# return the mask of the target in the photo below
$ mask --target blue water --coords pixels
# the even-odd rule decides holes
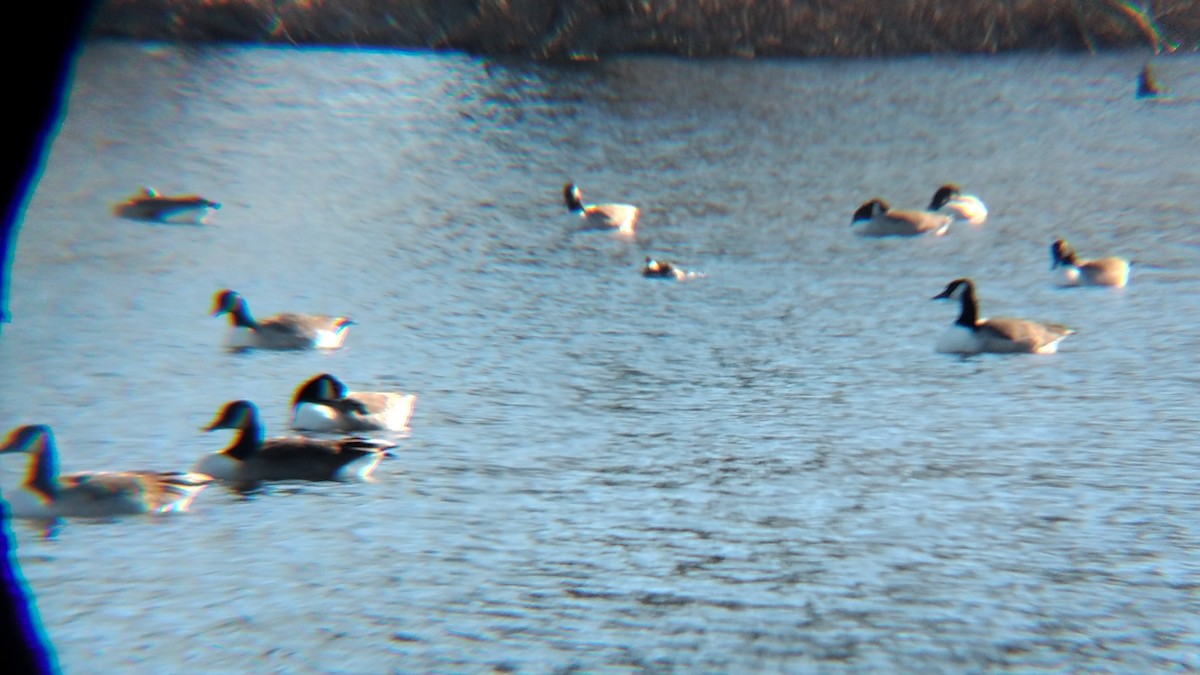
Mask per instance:
[[[293,388],[317,372],[332,372],[353,388],[417,393],[411,432],[369,483],[281,484],[247,497],[214,486],[184,515],[43,526],[17,521],[18,559],[66,673],[803,672],[1182,671],[1200,669],[1196,401],[1200,267],[1199,62],[1193,54],[1161,58],[1156,73],[1180,98],[1160,104],[1132,97],[1144,53],[800,61],[622,58],[563,67],[420,53],[93,42],[81,54],[65,118],[24,218],[13,268],[10,323],[0,338],[0,422],[51,424],[64,469],[183,469],[229,442],[228,432],[200,432],[227,400],[257,402],[270,434],[285,434]],[[1060,321],[1077,329],[1056,354],[954,358],[932,350],[958,308],[928,300],[960,275],[976,280],[983,313]],[[229,353],[219,348],[227,324],[208,315],[215,291],[237,288],[259,315],[293,311],[347,314],[358,323],[336,353]],[[985,199],[992,215],[984,226],[916,240],[865,240],[850,234],[850,213],[870,196],[918,209],[948,180]],[[114,218],[109,209],[145,183],[165,193],[196,192],[223,204],[208,226],[153,225]],[[1064,236],[1085,256],[1120,255],[1135,261],[1128,289],[1062,289],[1050,284],[1049,243]],[[632,202],[643,209],[635,238],[572,233],[560,190],[575,180],[588,201]],[[643,256],[663,256],[706,276],[682,283],[641,278]],[[24,456],[0,456],[5,491],[21,480]]]

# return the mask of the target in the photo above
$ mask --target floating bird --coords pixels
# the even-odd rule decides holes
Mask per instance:
[[[1157,98],[1165,95],[1166,91],[1159,86],[1154,75],[1150,64],[1146,63],[1143,67],[1138,76],[1137,81],[1137,89],[1136,94],[1137,98]]]
[[[21,426],[11,431],[0,449],[0,453],[26,452],[32,455],[28,474],[20,490],[7,490],[4,496],[15,516],[39,518],[76,517],[99,517],[120,515],[185,511],[194,499],[213,480],[210,476],[196,472],[160,472],[139,470],[115,472],[83,472],[59,475],[56,448],[51,428],[41,424]]]
[[[616,230],[624,234],[632,234],[639,215],[639,209],[635,206],[628,204],[583,204],[581,191],[575,184],[569,183],[564,186],[564,201],[569,211],[578,215],[580,222],[577,228],[581,230]]]
[[[115,206],[113,211],[115,215],[135,220],[166,223],[205,224],[212,211],[220,208],[220,204],[194,194],[170,196],[162,195],[150,188],[144,186],[138,193]]]
[[[239,400],[226,404],[215,419],[203,430],[232,429],[238,432],[233,443],[223,451],[203,456],[194,469],[221,480],[237,484],[252,484],[264,481],[291,480],[323,481],[338,479],[350,471],[362,478],[368,477],[396,444],[362,437],[352,437],[330,440],[290,437],[265,438],[257,407],[249,401]]]
[[[680,280],[684,280],[696,278],[703,276],[701,273],[682,269],[672,262],[659,260],[646,256],[642,270],[643,276],[649,278],[666,278]]]
[[[950,282],[940,294],[934,296],[934,300],[944,299],[959,300],[961,304],[961,311],[957,320],[937,344],[937,351],[945,353],[972,354],[987,352],[994,353],[1012,353],[1017,352],[1047,354],[1056,352],[1060,341],[1076,331],[1060,324],[1052,324],[1014,318],[979,318],[974,285],[970,279],[961,278]]]
[[[988,210],[982,201],[976,196],[962,193],[958,185],[954,184],[946,184],[938,188],[933,196],[927,210],[951,215],[962,220],[974,227],[983,224],[988,216]]]
[[[248,349],[252,348],[285,350],[318,348],[323,349],[336,349],[341,347],[353,322],[346,317],[284,313],[257,321],[250,314],[246,300],[236,291],[225,289],[218,292],[214,298],[213,316],[230,315],[231,329],[225,344],[232,349]]]
[[[953,216],[920,210],[892,210],[886,200],[875,198],[866,202],[855,211],[850,226],[856,226],[857,235],[869,237],[904,236],[914,236],[929,233],[939,236],[945,234],[953,220]]]
[[[347,391],[347,387],[335,376],[325,373],[306,380],[297,390],[292,401],[292,429],[328,432],[347,432],[384,429],[398,431],[406,430],[416,401],[416,395],[393,392],[363,392]]]
[[[1117,257],[1108,257],[1090,260],[1079,259],[1075,250],[1061,237],[1051,244],[1052,270],[1060,270],[1058,277],[1060,285],[1069,286],[1081,286],[1085,285],[1123,287],[1127,284],[1130,265],[1127,260]]]

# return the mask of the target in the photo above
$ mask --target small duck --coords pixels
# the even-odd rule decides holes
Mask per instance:
[[[213,211],[220,208],[220,204],[193,194],[169,196],[162,195],[152,188],[143,187],[139,192],[113,208],[114,215],[134,220],[165,223],[196,224],[205,224]]]
[[[1091,260],[1080,260],[1075,250],[1061,237],[1051,244],[1052,270],[1061,269],[1058,278],[1061,286],[1101,286],[1126,287],[1131,264],[1127,260],[1117,257],[1108,257]]]
[[[394,392],[352,392],[336,377],[326,372],[311,378],[299,386],[292,400],[292,429],[326,432],[347,432],[383,429],[397,431],[407,430],[417,397],[413,394],[405,394]]]
[[[264,481],[293,480],[321,481],[338,479],[351,471],[365,480],[397,444],[360,437],[351,437],[329,440],[294,437],[265,438],[257,407],[251,401],[237,400],[226,404],[204,431],[230,429],[238,431],[235,441],[224,450],[204,456],[196,464],[195,470],[234,484],[254,484]]]
[[[57,451],[50,426],[38,424],[18,427],[12,430],[0,449],[0,453],[26,452],[32,455],[29,471],[21,489],[4,494],[14,516],[36,518],[83,517],[101,517],[135,514],[154,514],[186,511],[197,495],[213,480],[210,476],[196,472],[160,472],[139,470],[116,472],[83,472],[61,475],[58,470]]]
[[[928,211],[943,213],[959,218],[973,226],[983,225],[988,216],[988,210],[982,201],[976,196],[962,193],[958,185],[952,183],[943,185],[935,192],[928,207]]]
[[[930,233],[939,236],[945,234],[953,220],[951,216],[928,211],[912,210],[892,210],[886,200],[875,198],[866,202],[855,211],[850,226],[857,226],[856,233],[866,237],[915,236]]]
[[[629,204],[583,204],[581,190],[573,183],[566,183],[563,191],[565,203],[569,211],[578,215],[581,220],[578,230],[616,230],[623,234],[632,234],[640,212],[637,207]]]
[[[232,349],[241,350],[254,348],[284,350],[319,348],[324,349],[338,349],[343,345],[353,321],[341,316],[312,315],[291,313],[278,314],[262,320],[255,320],[250,313],[245,299],[236,291],[224,289],[215,294],[212,316],[230,315],[231,329],[225,345]]]
[[[931,299],[937,300],[946,299],[961,301],[961,311],[957,320],[937,344],[937,352],[962,354],[993,353],[1030,353],[1045,354],[1056,353],[1060,340],[1076,331],[1060,324],[1042,323],[1023,319],[998,317],[987,319],[978,317],[978,307],[973,280],[966,278],[961,278],[950,282],[942,292]]]
[[[702,277],[701,273],[682,269],[672,262],[659,260],[646,256],[642,271],[642,275],[647,278],[666,278],[675,279],[680,281]]]

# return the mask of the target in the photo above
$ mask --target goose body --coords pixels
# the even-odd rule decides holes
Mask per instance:
[[[937,236],[945,234],[953,220],[952,216],[929,211],[911,210],[892,210],[884,199],[875,198],[866,202],[857,209],[853,216],[851,224],[859,236],[872,237],[903,236],[910,237],[931,233]]]
[[[224,450],[201,457],[194,469],[234,484],[252,484],[265,481],[296,480],[321,481],[338,479],[352,473],[367,478],[396,444],[359,437],[349,437],[331,440],[290,437],[264,438],[264,431],[255,405],[247,400],[229,402],[204,430],[231,429],[238,432],[233,443]]]
[[[2,497],[7,501],[14,516],[37,518],[77,517],[94,517],[186,511],[196,496],[213,480],[210,476],[196,472],[118,471],[59,474],[55,442],[50,428],[45,425],[28,425],[14,429],[0,448],[0,453],[26,452],[32,455],[25,483],[18,490],[6,490]]]
[[[962,220],[973,226],[983,225],[988,216],[988,211],[984,203],[976,196],[962,193],[960,188],[954,184],[945,184],[936,191],[931,200],[928,210],[949,215]]]
[[[640,212],[637,207],[629,204],[583,204],[581,191],[575,184],[569,183],[564,186],[564,201],[569,211],[578,217],[577,230],[615,230],[624,234],[632,234]]]
[[[944,299],[959,300],[961,307],[960,316],[937,343],[937,351],[944,353],[970,354],[983,353],[1032,353],[1045,354],[1056,353],[1060,340],[1076,331],[1061,324],[1045,323],[1011,317],[980,318],[978,314],[978,306],[973,282],[969,279],[961,278],[950,282],[942,292],[932,298],[936,300]]]
[[[416,395],[396,392],[363,392],[349,391],[341,381],[329,374],[320,374],[301,384],[292,400],[292,429],[325,432],[350,432],[370,430],[406,431],[416,400]]]
[[[169,196],[163,195],[150,188],[144,187],[141,191],[114,207],[114,215],[135,220],[168,223],[193,224],[205,224],[213,211],[220,208],[220,204],[194,194]]]
[[[1064,239],[1057,239],[1051,246],[1052,265],[1051,269],[1057,273],[1059,285],[1068,286],[1100,286],[1123,287],[1127,285],[1130,265],[1127,260],[1117,257],[1108,257],[1090,260],[1080,259],[1074,249]]]
[[[284,350],[307,349],[337,349],[342,346],[353,321],[345,317],[337,316],[282,313],[257,321],[250,313],[245,299],[235,291],[226,289],[216,293],[212,316],[229,315],[231,327],[226,342],[227,347],[238,350],[254,348]]]

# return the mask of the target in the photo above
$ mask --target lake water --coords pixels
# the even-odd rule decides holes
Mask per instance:
[[[797,61],[624,58],[560,66],[422,53],[92,42],[80,57],[65,119],[26,213],[12,269],[11,322],[0,337],[0,422],[51,424],[64,469],[183,469],[229,442],[230,432],[199,432],[229,399],[257,401],[270,434],[284,434],[294,386],[318,372],[334,372],[351,387],[417,393],[411,432],[369,483],[281,484],[247,498],[213,486],[184,515],[64,524],[49,536],[30,522],[13,522],[18,559],[65,672],[516,673],[1144,671],[1200,669],[1200,522],[1196,352],[1200,349],[1200,98],[1200,59],[1190,54],[1157,61],[1158,77],[1181,98],[1157,105],[1132,97],[1145,53]],[[953,358],[932,349],[958,307],[928,300],[959,275],[977,281],[982,312],[1061,321],[1078,329],[1055,354]],[[357,321],[342,351],[231,354],[220,348],[227,324],[208,315],[215,290],[237,288],[258,316],[283,311],[343,313]],[[851,235],[850,214],[872,195],[918,209],[948,180],[985,199],[991,219],[937,238],[874,240]],[[224,204],[207,227],[154,225],[113,218],[109,208],[145,183],[165,193],[197,192]],[[1086,256],[1119,254],[1135,261],[1128,289],[1060,289],[1050,284],[1048,244],[1060,235]],[[589,201],[631,201],[643,209],[635,238],[571,233],[560,190],[573,179]],[[643,256],[663,256],[707,276],[680,284],[640,277]],[[6,486],[20,479],[25,457],[3,456]]]

